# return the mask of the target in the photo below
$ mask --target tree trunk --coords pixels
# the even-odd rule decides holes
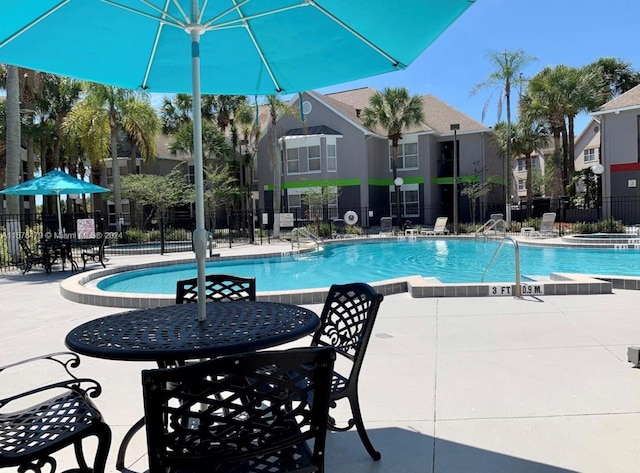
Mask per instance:
[[[116,231],[119,232],[121,231],[120,217],[122,217],[122,210],[121,187],[118,159],[117,143],[118,129],[112,118],[111,120],[111,149],[112,167],[113,189],[113,195],[115,207],[115,217]]]
[[[19,75],[18,68],[13,66],[7,66],[6,101],[6,174],[5,179],[7,188],[16,185],[20,182],[21,172],[21,132],[19,86]],[[16,215],[20,213],[19,196],[10,195],[6,195],[6,213]]]
[[[532,207],[533,188],[532,169],[532,164],[531,153],[527,153],[525,157],[525,162],[527,172],[526,177],[526,192],[527,210],[526,215],[527,219],[531,219]]]
[[[402,216],[401,207],[401,201],[400,197],[401,187],[396,184],[397,174],[397,161],[398,151],[399,137],[392,137],[392,167],[393,183],[395,187],[396,213],[397,211],[397,225],[400,230],[402,226],[401,220]]]

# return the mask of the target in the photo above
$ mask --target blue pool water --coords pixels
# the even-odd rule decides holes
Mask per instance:
[[[257,291],[291,290],[327,287],[334,283],[361,281],[371,282],[412,275],[435,277],[445,283],[478,283],[500,243],[475,240],[431,239],[418,241],[343,243],[327,245],[323,252],[305,255],[213,262],[207,263],[207,272],[225,273],[257,278]],[[520,266],[522,275],[548,277],[551,272],[561,272],[612,275],[640,276],[640,250],[533,247],[520,245]],[[196,277],[196,265],[192,263],[187,265],[167,266],[127,272],[115,275],[98,282],[98,288],[107,291],[162,294],[174,294],[177,279]],[[515,281],[513,246],[506,244],[485,278],[485,282]]]

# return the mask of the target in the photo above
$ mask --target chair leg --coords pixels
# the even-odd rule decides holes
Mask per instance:
[[[381,459],[381,455],[373,446],[369,438],[364,425],[359,404],[358,396],[356,395],[348,397],[352,412],[354,422],[361,440],[365,448],[373,460],[377,461]]]
[[[111,442],[111,431],[108,425],[104,423],[99,423],[94,426],[94,432],[90,435],[95,435],[98,440],[98,445],[95,456],[93,467],[93,469],[90,469],[87,464],[85,458],[83,446],[83,438],[74,443],[74,448],[77,461],[81,471],[84,471],[94,473],[105,473],[107,458]]]
[[[124,437],[122,441],[117,455],[116,464],[116,469],[122,471],[124,468],[124,464],[125,460],[126,450],[129,444],[136,433],[144,427],[145,423],[145,419],[141,418],[128,430]]]
[[[107,459],[112,437],[111,430],[107,424],[101,422],[97,431],[98,445],[94,462],[93,473],[105,473]]]

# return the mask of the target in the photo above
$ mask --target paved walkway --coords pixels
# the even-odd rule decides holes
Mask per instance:
[[[414,473],[559,473],[563,472],[636,473],[640,460],[640,371],[627,362],[627,346],[640,345],[640,291],[615,290],[612,295],[554,296],[518,300],[508,297],[413,299],[406,294],[387,296],[382,304],[361,377],[361,396],[364,418],[374,444],[382,453],[382,461],[372,463],[354,432],[328,434],[327,473],[393,472]],[[0,275],[0,364],[66,348],[62,341],[69,330],[87,320],[123,310],[77,304],[60,297],[58,282],[70,273],[43,274],[35,270],[28,274]],[[115,433],[107,470],[114,471],[115,451],[128,427],[142,415],[140,370],[152,364],[108,361],[83,357],[80,373],[99,379],[105,390],[97,402]],[[139,433],[130,449],[126,464],[134,471],[146,470],[145,437]],[[114,257],[110,264],[170,256]],[[266,245],[231,249],[240,252],[265,249]],[[0,394],[15,386],[0,382]],[[343,418],[347,406],[339,406],[336,417]],[[321,305],[308,306],[319,312]]]

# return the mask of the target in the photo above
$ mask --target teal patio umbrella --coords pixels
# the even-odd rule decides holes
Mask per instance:
[[[112,0],[0,0],[0,62],[125,88],[164,93],[191,93],[193,97],[194,145],[194,166],[196,199],[196,228],[194,236],[200,294],[205,292],[206,231],[204,225],[204,205],[200,93],[217,94],[264,95],[301,92],[405,68],[472,4],[474,0]],[[199,319],[205,318],[205,299],[198,298]]]
[[[73,194],[87,194],[109,192],[108,188],[102,187],[76,178],[68,174],[58,170],[54,170],[41,176],[0,191],[0,194],[15,195],[57,195],[57,205],[58,225],[59,235],[63,235],[60,201],[60,195]]]

